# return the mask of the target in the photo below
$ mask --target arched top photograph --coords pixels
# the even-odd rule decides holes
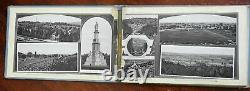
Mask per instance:
[[[112,46],[113,30],[111,23],[110,25],[110,20],[107,20],[110,18],[105,18],[103,15],[102,17],[96,16],[92,16],[94,17],[85,18],[88,20],[82,20],[85,21],[82,26],[81,35],[81,70],[85,72],[87,72],[84,70],[97,70],[96,72],[98,73],[98,69],[99,70],[110,69],[111,58]]]

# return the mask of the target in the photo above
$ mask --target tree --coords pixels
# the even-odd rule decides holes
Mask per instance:
[[[34,54],[32,52],[28,52],[27,55],[29,57],[30,57]]]

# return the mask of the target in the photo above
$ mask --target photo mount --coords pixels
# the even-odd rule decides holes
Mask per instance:
[[[130,57],[132,58],[130,59],[135,59],[139,57],[140,58],[145,58],[147,54],[150,54],[152,48],[153,42],[154,40],[149,39],[146,35],[130,35],[125,39],[124,38],[123,43],[124,47],[123,45],[124,54],[126,54]],[[145,40],[147,45],[146,51],[140,56],[136,56],[131,54],[129,51],[128,46],[128,42],[132,39],[134,38],[141,39],[141,40]]]

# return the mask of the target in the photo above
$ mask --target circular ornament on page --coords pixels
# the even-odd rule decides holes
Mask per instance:
[[[128,41],[127,45],[127,49],[130,54],[134,56],[142,56],[147,50],[147,46],[148,46],[146,41],[142,39],[138,38],[132,38]]]
[[[147,55],[148,54],[150,54],[152,43],[153,45],[153,40],[151,40],[145,35],[130,35],[125,39],[123,41],[124,49],[123,47],[124,54],[128,54],[126,55],[133,57],[133,56],[136,57],[134,56],[139,57],[143,57]]]

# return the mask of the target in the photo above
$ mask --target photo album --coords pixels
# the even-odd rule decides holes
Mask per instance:
[[[148,84],[168,84],[183,85],[206,86],[233,87],[246,87],[250,86],[249,36],[250,34],[250,6],[245,5],[209,6],[188,6],[146,5],[142,6],[130,5],[115,5],[111,6],[8,6],[5,60],[5,78],[10,79],[25,79],[48,80],[80,81],[97,82],[131,83]]]

